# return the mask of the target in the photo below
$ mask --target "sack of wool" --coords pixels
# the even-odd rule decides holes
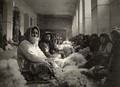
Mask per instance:
[[[14,48],[9,44],[6,44],[8,45],[4,48],[7,50],[10,50]]]
[[[61,46],[64,53],[64,57],[67,57],[74,52],[73,46],[72,46],[70,42],[66,42],[61,45]]]
[[[8,69],[3,69],[5,70],[1,69],[0,70],[0,82],[4,82],[9,79],[10,76],[11,78],[11,75]]]
[[[72,47],[72,46],[71,42],[65,41],[60,45],[59,46],[58,48],[61,50],[63,50],[64,47],[68,47],[68,48]]]
[[[84,75],[80,72],[85,71],[87,72],[89,70],[83,69],[79,69],[75,66],[68,66],[63,69],[60,69],[56,70],[55,74],[59,82],[59,86],[60,85],[59,87],[61,87],[65,86],[63,85],[65,82],[69,83],[69,85],[68,83],[69,87],[86,87],[84,86],[89,87],[96,87],[96,86],[95,82],[91,81],[91,79],[89,79]],[[58,83],[55,84],[58,85]]]
[[[55,75],[60,83],[62,82],[65,76],[65,75],[62,68],[59,68],[55,70]]]
[[[16,54],[17,56],[17,48],[15,48],[11,50],[7,50],[2,53],[0,53],[1,58],[0,56],[0,58],[4,59],[8,59],[13,58]]]
[[[69,63],[70,64],[77,65],[78,66],[83,65],[87,62],[83,55],[82,55],[79,53],[72,53],[71,55],[66,58],[65,59],[64,64]]]
[[[81,74],[81,71],[86,71],[83,69],[79,69],[75,66],[68,66],[66,67],[62,70],[57,70],[56,75],[58,79],[58,80],[60,83],[61,84],[65,83],[66,81],[68,83],[69,87],[97,87],[95,83],[86,77],[85,75]],[[64,87],[64,85],[61,86]]]
[[[78,82],[79,84],[80,82],[79,87],[84,87],[84,86],[86,83],[86,78],[87,80],[86,76],[85,76],[80,73],[78,68],[76,68],[72,67],[72,68],[65,71],[64,73],[65,75],[64,74],[65,78],[64,76],[63,81],[67,81],[69,83],[69,87],[70,86],[76,87],[76,85]]]
[[[4,82],[0,82],[0,87],[14,87],[14,85],[12,81],[8,76],[7,79],[4,79]],[[1,78],[0,77],[0,79],[1,79]]]
[[[74,61],[73,61],[68,57],[64,59],[55,58],[57,59],[54,60],[57,65],[62,68],[63,68],[70,65],[75,65]]]
[[[41,84],[37,86],[29,86],[32,87],[56,87],[51,85],[51,84]]]
[[[9,71],[8,67],[6,68],[4,68],[0,69],[0,87],[13,87],[12,80],[12,78],[11,80],[12,76],[10,72]]]
[[[87,48],[80,49],[79,52],[81,54],[85,57],[90,53],[90,48],[89,47],[85,47]]]
[[[15,87],[27,87],[25,84],[13,82],[14,86]]]
[[[67,66],[71,65],[75,65],[75,60],[74,62],[71,58],[71,56],[63,59],[56,59],[56,63],[59,65],[61,66],[59,67],[65,68]]]
[[[59,86],[59,82],[55,79],[53,79],[52,81],[51,79],[49,86],[47,87],[58,87]]]
[[[75,61],[74,61],[70,59],[72,58],[68,57],[64,59],[64,63],[63,68],[67,67],[68,66],[75,66]]]
[[[64,59],[57,58],[56,57],[54,61],[59,67],[63,67],[64,63]]]
[[[18,64],[16,59],[9,59],[8,61],[8,65],[10,69],[11,73],[13,73],[13,74],[17,72],[18,72],[19,68]]]
[[[7,69],[8,65],[8,61],[4,59],[2,60],[0,60],[0,69]]]
[[[63,44],[67,44],[71,45],[73,44],[69,41],[67,40],[63,42]]]
[[[24,86],[26,82],[24,78],[21,74],[19,70],[19,66],[18,65],[17,60],[13,59],[9,59],[8,61],[8,65],[10,69],[10,73],[13,75],[12,79],[14,80],[14,84],[18,86],[16,87],[23,87]]]
[[[19,67],[16,59],[10,59],[8,60],[8,64],[11,74],[12,74],[16,77],[14,78],[22,78],[21,75],[20,70],[19,72]]]
[[[64,68],[65,67],[71,65],[72,65],[75,66],[73,65],[82,66],[83,65],[87,62],[86,59],[83,57],[84,56],[79,53],[72,53],[71,55],[66,58],[62,59],[60,59],[56,58],[55,61],[59,66]]]
[[[70,66],[65,66],[67,67],[63,68],[63,72],[66,72],[64,73],[69,72],[72,70],[73,70],[73,71],[77,69],[78,71],[78,67],[77,66],[69,65]]]
[[[2,48],[0,48],[0,52],[4,52]]]

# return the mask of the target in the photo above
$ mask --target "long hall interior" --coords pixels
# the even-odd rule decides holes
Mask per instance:
[[[0,0],[0,87],[120,87],[120,0]]]

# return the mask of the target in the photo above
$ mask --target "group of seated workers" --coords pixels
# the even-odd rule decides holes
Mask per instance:
[[[93,72],[93,74],[88,76],[94,77],[96,80],[101,80],[103,77],[107,75],[106,73],[108,72],[106,72],[108,65],[108,64],[110,60],[110,55],[112,47],[113,46],[111,41],[110,40],[109,35],[105,33],[102,33],[99,38],[100,40],[100,44],[98,46],[99,48],[92,51],[89,55],[88,61],[85,65],[85,68],[91,69]],[[97,46],[97,41],[96,44]],[[91,43],[94,44],[96,43]],[[95,39],[94,40],[95,42]]]
[[[81,48],[82,50],[87,47],[91,48],[89,53],[85,58],[87,61],[84,65],[85,66],[81,66],[88,69],[88,72],[83,72],[85,75],[98,81],[102,81],[105,83],[102,83],[102,87],[119,87],[120,85],[119,83],[120,79],[119,80],[120,76],[119,64],[120,62],[119,58],[120,56],[120,45],[118,45],[120,41],[120,29],[115,29],[110,33],[111,37],[111,41],[109,35],[107,33],[103,33],[99,36],[96,34],[95,33],[90,36],[86,36],[88,37],[87,39],[85,35],[83,35],[81,34],[77,36],[72,38],[72,40],[75,44],[75,51],[80,52],[81,52]],[[82,37],[84,36],[84,38],[81,38],[82,35]],[[104,81],[102,80],[100,79],[104,79]]]
[[[81,34],[74,37],[69,40],[71,41],[65,41],[59,46],[56,45],[53,40],[53,35],[49,32],[47,32],[41,39],[40,36],[40,31],[38,27],[36,26],[28,28],[24,35],[24,37],[25,39],[19,44],[18,49],[18,64],[20,65],[20,69],[26,80],[30,81],[37,80],[44,80],[52,78],[50,77],[55,77],[54,68],[56,68],[56,64],[62,68],[63,68],[68,65],[72,64],[77,66],[79,68],[84,68],[88,70],[82,73],[89,77],[99,81],[105,77],[108,79],[105,81],[109,82],[113,81],[113,83],[111,87],[119,87],[117,86],[113,86],[114,83],[117,82],[117,84],[119,83],[120,79],[117,78],[120,77],[120,74],[117,73],[120,72],[117,68],[119,68],[118,63],[119,65],[120,59],[119,61],[120,53],[119,54],[120,47],[119,43],[120,41],[120,29],[115,29],[111,34],[112,38],[112,42],[110,39],[108,34],[104,33],[103,33],[99,36],[96,34],[89,35],[85,35]],[[63,58],[55,58],[59,56],[53,55],[56,53],[54,52],[61,53],[61,57],[64,54]],[[112,75],[111,75],[111,71],[108,70],[112,70]],[[114,73],[114,77],[113,79],[113,75]],[[105,86],[103,87],[107,87],[109,86]],[[111,76],[109,77],[110,74]],[[114,70],[113,68],[114,66]],[[114,78],[114,82],[113,80]]]

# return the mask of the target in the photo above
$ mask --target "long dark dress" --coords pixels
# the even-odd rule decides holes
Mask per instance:
[[[112,54],[112,55],[109,67],[109,71],[107,79],[103,86],[104,87],[120,87],[120,40],[119,40],[116,45],[113,45]]]

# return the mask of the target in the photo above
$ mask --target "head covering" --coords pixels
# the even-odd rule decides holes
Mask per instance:
[[[116,28],[111,32],[111,36],[112,35],[117,38],[120,38],[120,28]]]
[[[31,33],[32,29],[37,29],[38,31],[38,35],[40,39],[40,29],[36,26],[32,26],[34,27],[29,27],[24,34],[25,39],[29,40],[30,36],[31,38]]]
[[[91,39],[98,38],[98,35],[95,33],[94,32],[91,36],[90,35]]]
[[[42,42],[48,42],[46,40],[46,36],[49,34],[51,37],[51,41],[53,41],[53,34],[52,33],[47,31],[48,32],[44,32],[46,33],[42,36],[41,41]]]
[[[103,33],[100,35],[100,39],[101,37],[105,38],[105,40],[104,44],[108,44],[106,43],[111,42],[108,34],[107,33]]]
[[[120,40],[120,28],[115,28],[111,33],[112,40],[113,44],[117,44]]]
[[[34,42],[34,41],[32,41],[32,39],[34,40],[34,38],[32,38],[31,33],[33,29],[37,29],[38,32],[38,38],[37,39],[39,40],[40,37],[40,29],[37,26],[30,27],[26,31],[24,35],[24,36],[26,40],[30,41],[30,42]],[[31,39],[32,38],[32,39]]]

